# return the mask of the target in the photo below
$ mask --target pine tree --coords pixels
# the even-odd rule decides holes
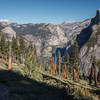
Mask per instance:
[[[3,36],[2,34],[0,43],[1,49],[2,50],[0,50],[3,56],[3,58],[6,58],[7,56],[7,46],[6,39],[4,35]]]
[[[25,53],[25,69],[24,69],[26,73],[26,75],[31,78],[33,77],[34,78],[38,77],[37,76],[37,70],[36,72],[37,61],[36,57],[34,53],[34,50],[32,45],[29,45],[29,46]]]
[[[98,60],[96,65],[98,66],[99,71],[100,73],[100,59]]]
[[[11,50],[11,44],[8,40],[8,49],[9,47],[8,52],[9,52],[8,55],[8,69],[11,70],[12,68],[12,63]]]
[[[70,54],[66,53],[65,60],[66,66],[69,66],[69,55]]]
[[[32,51],[33,49],[34,57],[34,66],[37,66],[38,64],[37,51],[36,46],[34,44]]]
[[[61,71],[61,54],[59,49],[57,56],[58,69],[58,72],[60,75]]]
[[[8,54],[6,54],[8,58],[9,54],[9,48],[11,45],[11,43],[8,39],[7,44],[7,52],[6,53]]]
[[[95,84],[96,87],[97,85],[97,75],[96,62],[96,57],[94,55],[93,59],[92,66],[94,78]]]
[[[53,70],[52,74],[55,75],[55,66],[54,61],[54,57],[52,57],[52,72]]]
[[[67,71],[69,64],[69,54],[67,52],[65,58],[64,71],[64,78],[67,78]]]
[[[96,64],[98,68],[98,73],[97,78],[100,83],[100,58],[98,61],[97,59],[97,64]]]
[[[49,72],[51,75],[52,70],[52,66],[51,68],[52,62],[50,57],[48,57],[48,62]]]
[[[95,66],[97,63],[97,61],[95,55],[93,58],[93,62],[92,62]]]
[[[57,71],[57,67],[56,60],[57,58],[55,54],[55,74]]]
[[[23,38],[21,37],[20,36],[19,43],[19,59],[22,64],[24,64],[24,58],[26,46],[26,44]]]
[[[37,50],[35,44],[33,48],[34,48],[34,55],[36,62],[38,62],[37,58],[38,60],[37,55]]]
[[[13,62],[17,62],[16,61],[18,58],[18,49],[19,49],[18,45],[18,41],[17,38],[18,39],[16,34],[16,38],[14,36],[12,39],[12,48],[13,58]]]
[[[42,69],[43,58],[44,50],[43,44],[40,49],[40,69]]]
[[[68,79],[67,78],[67,68],[65,63],[64,68],[64,78]]]
[[[70,64],[72,68],[73,72],[73,80],[78,80],[78,62],[79,56],[78,45],[77,41],[74,41],[74,43],[72,47],[71,60]]]

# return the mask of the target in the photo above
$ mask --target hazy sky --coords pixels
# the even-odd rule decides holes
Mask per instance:
[[[95,17],[96,10],[100,8],[100,0],[0,0],[0,19],[7,19],[13,22],[22,23],[44,23],[42,22],[51,23],[56,23],[58,24],[63,22],[64,21],[78,21],[93,17],[94,15]]]

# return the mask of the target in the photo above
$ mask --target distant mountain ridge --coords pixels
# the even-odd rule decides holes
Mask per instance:
[[[4,29],[0,31],[6,33],[6,31],[8,31],[14,35],[17,33],[17,34],[22,36],[23,37],[28,41],[34,44],[36,44],[37,48],[38,48],[38,52],[40,51],[39,49],[41,46],[45,46],[43,47],[46,48],[45,53],[48,53],[44,56],[51,56],[52,53],[50,52],[53,52],[54,48],[59,47],[63,47],[68,42],[76,39],[77,35],[80,34],[80,31],[89,25],[90,21],[90,19],[88,20],[83,21],[79,22],[65,23],[59,24],[61,25],[53,24],[46,23],[36,24],[22,24],[12,23],[8,21],[1,21],[0,24],[4,26]]]

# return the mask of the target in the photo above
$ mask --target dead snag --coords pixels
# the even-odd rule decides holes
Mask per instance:
[[[49,72],[51,75],[51,64],[49,64]]]
[[[92,80],[93,72],[93,68],[91,66],[91,71],[89,77],[89,84],[91,85],[92,84]]]
[[[78,81],[78,72],[74,67],[73,72],[73,79],[74,81]]]
[[[9,56],[8,68],[10,71],[12,68],[11,56]]]
[[[64,78],[67,79],[67,69],[65,64],[64,67]]]
[[[53,68],[52,74],[55,75],[55,66],[54,61],[54,57],[52,57],[52,70]]]
[[[97,74],[96,67],[94,65],[93,70],[94,78],[95,86],[97,86]]]

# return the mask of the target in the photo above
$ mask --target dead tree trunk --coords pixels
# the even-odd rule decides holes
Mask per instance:
[[[51,75],[51,64],[49,64],[49,72]]]
[[[78,73],[76,69],[73,69],[73,79],[74,81],[78,81]]]
[[[56,55],[55,57],[55,73],[57,73],[57,69],[56,60]]]
[[[22,53],[20,56],[20,63],[24,65],[24,55]]]
[[[67,69],[65,64],[64,67],[64,78],[67,79]]]
[[[10,71],[12,68],[11,56],[9,56],[8,68]]]
[[[13,56],[13,63],[16,63],[16,58],[17,57]]]
[[[11,51],[11,44],[9,47],[9,56],[8,69],[11,70],[12,68],[12,64]]]
[[[94,65],[93,70],[94,78],[95,86],[97,86],[97,74],[96,67]]]
[[[52,57],[52,70],[53,68],[52,74],[55,75],[55,66],[54,61],[54,57]]]
[[[89,83],[91,86],[92,82],[92,78],[93,72],[93,68],[91,66],[91,71],[89,77]]]

